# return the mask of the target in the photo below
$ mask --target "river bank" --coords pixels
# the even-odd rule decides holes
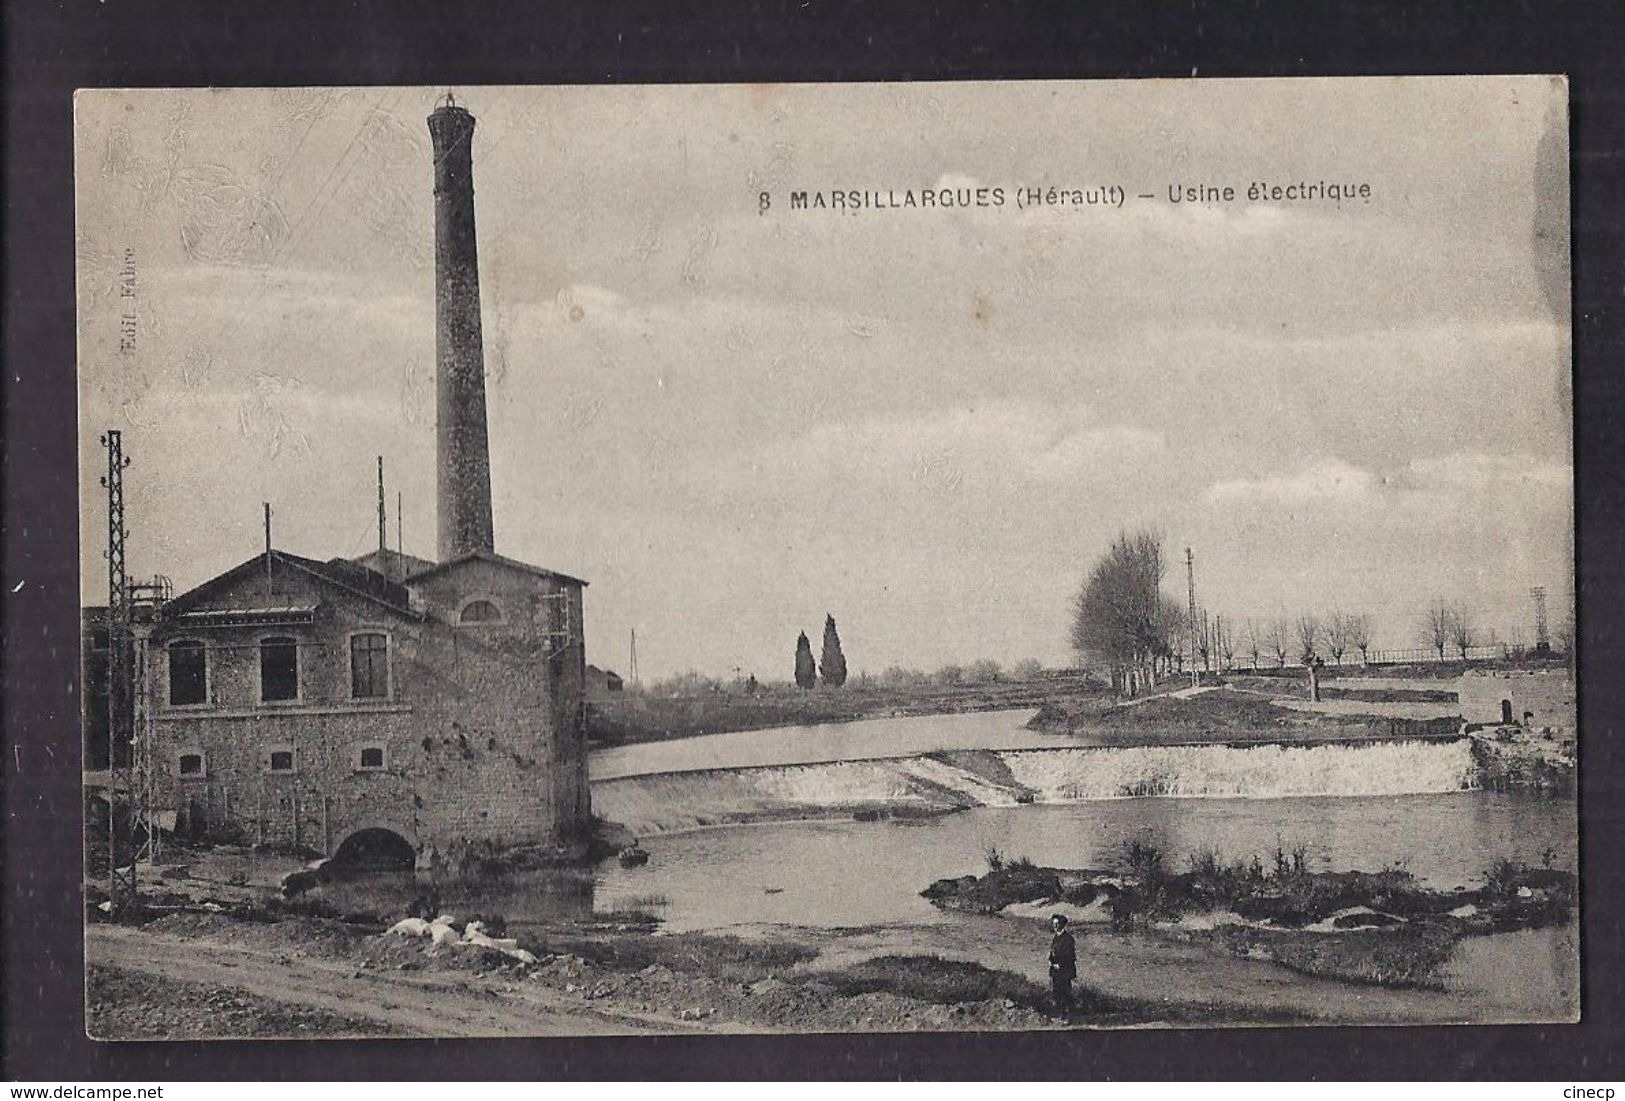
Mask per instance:
[[[1095,699],[1105,690],[1103,684],[1084,674],[1061,671],[1030,679],[1006,679],[977,683],[886,686],[853,682],[839,688],[823,687],[809,691],[778,685],[764,685],[751,692],[732,690],[680,696],[665,696],[628,692],[593,701],[589,706],[588,735],[595,747],[606,748],[727,733],[854,722],[866,719],[953,715],[1035,708],[1047,701]]]
[[[1358,984],[1397,988],[1443,989],[1443,970],[1462,938],[1571,925],[1577,899],[1574,873],[1553,866],[1557,853],[1549,851],[1541,867],[1501,858],[1486,870],[1483,883],[1445,890],[1423,887],[1411,873],[1394,867],[1379,872],[1310,870],[1307,846],[1278,846],[1270,858],[1225,861],[1211,851],[1190,856],[1188,870],[1176,871],[1164,851],[1136,839],[1126,845],[1117,867],[1109,870],[1047,868],[1024,858],[1010,860],[990,849],[986,873],[935,881],[920,893],[937,907],[951,911],[1032,918],[1059,914],[1080,925],[1105,923],[1116,932],[1153,928],[1169,936],[1204,943],[1218,951],[1273,962],[1295,972]]]
[[[1198,742],[1273,742],[1290,744],[1361,740],[1453,737],[1459,733],[1460,720],[1451,713],[1422,718],[1381,714],[1392,703],[1363,704],[1358,700],[1329,701],[1323,710],[1305,709],[1290,690],[1290,682],[1280,683],[1276,696],[1255,688],[1227,684],[1200,691],[1176,692],[1129,701],[1101,699],[1062,699],[1047,701],[1027,724],[1031,730],[1067,736],[1089,745],[1150,745]],[[1455,710],[1447,705],[1433,704],[1430,709]]]
[[[521,935],[534,964],[488,949],[389,934],[384,923],[295,914],[251,916],[179,911],[138,926],[91,923],[86,932],[90,1034],[103,1039],[266,1037],[587,1035],[702,1032],[977,1031],[1211,1025],[1429,1023],[1573,1020],[1577,1009],[1576,932],[1567,926],[1466,938],[1450,953],[1431,984],[1402,987],[1365,984],[1315,973],[1187,931],[1079,925],[1080,1011],[1064,1021],[1050,1013],[1044,979],[1048,935],[1042,915],[967,916],[941,925],[882,925],[837,929],[785,926],[741,927],[729,933],[663,933],[646,924],[565,921]]]
[[[819,933],[789,928],[746,937],[702,934],[661,935],[628,926],[561,926],[525,936],[534,964],[476,947],[394,935],[381,928],[301,915],[266,923],[220,913],[173,913],[140,927],[92,925],[87,932],[91,1034],[101,1039],[317,1036],[477,1036],[709,1031],[760,1032],[1015,1030],[1217,1020],[1215,1007],[1140,1002],[1108,994],[1087,995],[1070,1021],[1049,1014],[1046,988],[1027,976],[966,961],[900,950],[822,962]]]

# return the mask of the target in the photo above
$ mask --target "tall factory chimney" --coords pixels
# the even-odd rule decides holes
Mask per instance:
[[[437,382],[437,499],[438,557],[443,563],[473,551],[494,549],[492,507],[471,150],[475,119],[448,94],[428,118],[434,154]]]

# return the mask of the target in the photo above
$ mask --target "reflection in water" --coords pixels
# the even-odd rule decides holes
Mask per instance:
[[[934,879],[982,872],[990,845],[1006,855],[1062,867],[1111,866],[1129,839],[1146,840],[1164,849],[1172,866],[1182,870],[1191,854],[1211,848],[1226,861],[1258,855],[1268,864],[1278,843],[1288,849],[1306,845],[1313,869],[1377,871],[1398,865],[1433,887],[1481,883],[1485,868],[1502,857],[1538,864],[1549,847],[1559,866],[1574,868],[1577,830],[1574,803],[1484,791],[1394,797],[1318,797],[1262,799],[1134,799],[1009,807],[984,807],[917,823],[832,821],[726,827],[648,838],[652,861],[641,869],[601,868],[598,901],[601,907],[633,895],[664,895],[667,928],[679,929],[762,922],[833,927],[952,920],[917,895]]]
[[[1482,791],[1409,796],[1363,797],[1131,799],[977,809],[917,822],[832,820],[725,827],[649,837],[650,864],[627,870],[610,861],[591,871],[513,873],[486,883],[379,873],[323,885],[311,894],[346,910],[398,915],[413,898],[433,887],[442,910],[460,917],[502,915],[513,928],[537,921],[587,918],[596,910],[654,909],[672,931],[766,922],[828,927],[955,921],[918,895],[934,879],[982,872],[987,848],[1062,867],[1111,867],[1132,838],[1162,847],[1173,867],[1183,870],[1190,855],[1211,848],[1225,861],[1258,856],[1268,865],[1278,843],[1288,850],[1303,844],[1316,870],[1405,868],[1427,885],[1441,888],[1480,883],[1489,864],[1504,857],[1538,865],[1550,848],[1559,867],[1576,868],[1577,827],[1573,802]]]
[[[327,901],[343,912],[369,913],[386,917],[401,915],[413,900],[433,900],[434,909],[463,919],[501,916],[513,930],[530,923],[563,920],[586,920],[593,915],[597,876],[590,870],[519,871],[481,880],[433,876],[427,873],[393,872],[358,873],[321,884],[306,897]]]

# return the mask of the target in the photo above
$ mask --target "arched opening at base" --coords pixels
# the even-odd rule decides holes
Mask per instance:
[[[350,835],[337,848],[330,863],[342,869],[364,871],[412,871],[416,864],[416,851],[413,845],[399,834],[385,828],[367,828]]]

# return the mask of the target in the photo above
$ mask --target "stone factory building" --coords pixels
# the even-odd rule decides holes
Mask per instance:
[[[380,548],[358,559],[316,560],[271,548],[170,601],[142,629],[140,730],[150,741],[150,787],[154,818],[192,836],[299,847],[327,854],[368,852],[427,867],[473,846],[551,845],[572,839],[590,820],[585,731],[584,581],[501,556],[494,548],[470,144],[475,119],[448,98],[428,119],[434,150],[436,261],[438,562],[386,549],[380,492]]]

